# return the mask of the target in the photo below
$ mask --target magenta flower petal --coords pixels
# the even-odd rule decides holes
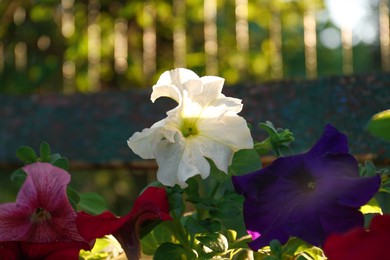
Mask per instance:
[[[135,201],[133,209],[125,216],[119,218],[107,211],[97,216],[93,216],[86,213],[80,213],[77,219],[78,226],[81,234],[88,240],[101,237],[108,234],[113,234],[121,244],[129,260],[130,259],[138,259],[140,255],[140,240],[139,236],[141,225],[148,221],[161,220],[163,221],[171,219],[169,212],[169,206],[165,189],[153,187],[149,187]]]
[[[66,187],[70,180],[70,175],[65,171],[48,163],[38,163],[40,162],[24,166],[23,170],[27,173],[27,177],[19,192],[15,203],[6,203],[0,205],[0,241],[15,241],[43,243],[58,241],[85,241],[78,232],[75,220],[77,215],[68,200],[66,193]]]
[[[245,196],[244,209],[244,219],[248,233],[261,234],[248,245],[255,251],[266,245],[273,239],[277,239],[284,244],[290,236],[296,236],[314,245],[321,245],[327,236],[335,232],[344,232],[355,227],[363,226],[364,220],[359,208],[370,200],[378,190],[381,182],[380,175],[368,178],[359,178],[357,161],[348,152],[347,140],[346,136],[340,133],[332,125],[327,125],[322,136],[308,153],[276,159],[271,165],[256,172],[242,176],[233,176],[233,183],[237,192]]]

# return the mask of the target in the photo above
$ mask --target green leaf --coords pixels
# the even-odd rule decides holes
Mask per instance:
[[[259,127],[265,130],[269,134],[269,138],[259,143],[255,143],[255,149],[258,153],[262,155],[271,147],[273,152],[278,157],[291,153],[291,149],[289,147],[290,143],[294,141],[294,136],[292,132],[288,129],[275,128],[271,122],[267,121],[266,123],[259,123]]]
[[[72,188],[69,186],[68,186],[66,191],[68,198],[69,201],[72,206],[75,210],[77,209],[77,205],[80,201],[80,197],[78,193]]]
[[[80,201],[78,205],[79,208],[91,214],[97,215],[101,213],[107,209],[106,204],[103,198],[98,194],[94,193],[90,192],[92,193],[84,193],[80,194]]]
[[[191,250],[186,248],[179,244],[169,243],[165,243],[160,246],[159,246],[155,252],[153,259],[156,260],[177,259],[186,259],[188,260],[197,259],[197,255]]]
[[[62,158],[60,154],[56,153],[57,154],[51,154],[49,157],[49,162],[52,163],[61,158]]]
[[[141,239],[146,236],[157,226],[163,221],[159,219],[155,220],[152,220],[142,224],[139,236]]]
[[[367,126],[367,130],[374,136],[390,142],[390,109],[383,111],[374,115],[369,121]]]
[[[23,146],[21,147],[19,147],[16,152],[16,155],[18,158],[26,163],[31,163],[35,162],[38,158],[38,157],[35,151],[31,147]]]
[[[274,239],[270,241],[270,248],[273,254],[278,255],[282,255],[283,249],[281,244],[278,240]]]
[[[377,170],[374,164],[370,161],[367,161],[363,164],[365,165],[359,165],[359,176],[363,177],[367,177],[374,176],[377,174]]]
[[[187,216],[183,218],[184,222],[184,224],[183,224],[186,230],[192,235],[194,235],[198,233],[202,233],[207,232],[207,229],[202,225],[192,216]]]
[[[221,231],[222,227],[222,226],[221,222],[217,220],[213,220],[209,218],[205,219],[198,222],[209,232],[212,233]]]
[[[50,147],[48,143],[46,142],[42,142],[40,146],[40,158],[45,162],[49,162],[50,160]]]
[[[182,192],[183,191],[172,188],[173,189],[167,189],[167,193],[170,211],[171,212],[173,216],[180,216],[184,213],[185,207],[185,206],[182,195]]]
[[[53,164],[53,165],[65,170],[68,170],[69,168],[69,162],[67,158],[63,157],[62,157],[58,159],[51,163]]]
[[[24,182],[26,178],[26,174],[21,167],[12,173],[10,177],[11,181],[15,183],[20,187]]]
[[[234,218],[241,214],[241,207],[234,202],[236,201],[228,200],[221,200],[220,203],[219,201],[215,210],[210,210],[210,214],[214,217],[223,219]]]
[[[196,237],[196,239],[209,249],[216,253],[223,253],[227,251],[228,247],[228,242],[227,238],[223,235],[219,233],[210,233],[210,234],[199,236]]]
[[[175,235],[173,232],[172,225],[173,225],[172,221],[164,221],[159,224],[148,234],[141,239],[143,253],[149,255],[154,255],[156,251],[160,244],[166,243],[175,242]]]
[[[245,149],[244,150],[240,150],[234,154],[234,155],[231,166],[229,167],[229,171],[230,171],[235,175],[240,175],[251,172],[261,169],[261,161],[259,156],[255,149]]]

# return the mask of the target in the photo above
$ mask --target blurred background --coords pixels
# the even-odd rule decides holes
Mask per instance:
[[[133,0],[129,1],[119,0],[34,0],[0,0],[0,94],[24,94],[48,92],[92,92],[111,89],[146,88],[151,86],[163,71],[177,67],[185,67],[193,70],[200,75],[217,75],[226,78],[226,83],[230,85],[242,82],[262,82],[270,80],[288,78],[314,78],[325,76],[389,70],[389,13],[387,0],[209,0]]]
[[[9,176],[16,167],[14,152],[16,145],[27,145],[39,150],[39,142],[46,140],[53,145],[53,151],[68,156],[62,146],[67,145],[82,156],[90,156],[91,160],[80,164],[71,164],[72,183],[78,191],[97,192],[107,200],[109,208],[119,214],[127,213],[135,197],[146,185],[155,179],[155,165],[133,165],[126,167],[117,162],[98,164],[115,151],[114,139],[124,143],[134,131],[141,131],[141,126],[120,125],[134,118],[123,113],[142,110],[143,116],[149,112],[150,118],[136,118],[148,126],[155,122],[149,107],[137,103],[122,105],[129,100],[119,101],[122,94],[110,97],[104,93],[136,89],[143,93],[138,99],[148,101],[151,87],[163,71],[185,66],[200,75],[217,75],[225,78],[227,87],[290,80],[317,80],[331,76],[354,75],[364,75],[368,73],[385,73],[390,71],[389,18],[389,0],[160,0],[0,0],[0,125],[9,132],[0,132],[0,184],[0,202],[12,201],[16,196],[17,188],[10,185]],[[86,155],[83,145],[94,146],[100,155]],[[78,134],[92,139],[78,143],[70,138]],[[58,94],[70,98],[36,98],[51,93]],[[118,160],[128,157],[131,152],[126,146],[123,151]],[[342,102],[346,102],[344,91],[333,94]],[[21,111],[28,117],[10,121]],[[349,112],[340,106],[338,112],[351,116]],[[290,97],[295,98],[300,92],[290,92]],[[71,115],[65,106],[74,106]],[[125,133],[120,137],[115,129],[120,129]],[[104,117],[104,111],[108,111],[113,115]],[[92,108],[97,104],[101,105],[99,111]],[[378,81],[369,77],[368,84]],[[104,121],[104,127],[94,125]],[[355,107],[361,107],[353,99]],[[80,101],[80,95],[87,95]],[[101,100],[96,103],[92,99]]]

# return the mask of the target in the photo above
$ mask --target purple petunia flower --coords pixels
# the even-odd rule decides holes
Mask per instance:
[[[331,125],[327,125],[322,136],[308,152],[293,156],[278,158],[271,165],[256,172],[241,176],[233,176],[233,183],[237,192],[245,196],[244,209],[244,219],[248,233],[252,235],[253,241],[248,244],[253,250],[257,250],[269,244],[271,240],[276,239],[283,243],[287,242],[290,236],[295,236],[317,246],[321,245],[329,234],[337,232],[344,232],[355,227],[363,227],[364,223],[363,214],[359,211],[360,207],[368,202],[376,193],[380,186],[381,180],[379,175],[367,178],[359,178],[357,161],[348,151],[347,137]]]

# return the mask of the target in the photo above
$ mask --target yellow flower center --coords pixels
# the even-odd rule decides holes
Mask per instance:
[[[199,133],[198,129],[196,125],[196,119],[191,119],[185,118],[182,123],[180,127],[180,130],[183,135],[185,138],[190,136],[192,135],[196,135]]]
[[[49,212],[43,208],[37,208],[31,217],[31,221],[34,223],[40,223],[45,222],[50,219],[51,219],[51,215],[50,212]]]

